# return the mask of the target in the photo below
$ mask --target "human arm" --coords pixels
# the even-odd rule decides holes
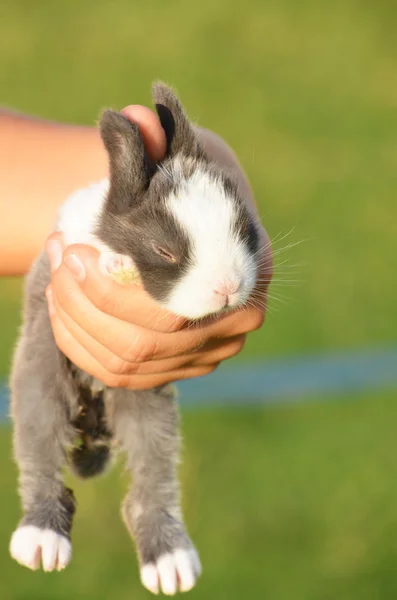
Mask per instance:
[[[0,110],[0,213],[3,217],[0,221],[0,275],[24,275],[43,246],[46,238],[53,228],[58,208],[72,191],[107,176],[108,170],[108,159],[96,127],[66,125],[26,116],[6,110]],[[139,124],[145,140],[154,159],[159,159],[165,151],[165,138],[156,116],[152,111],[142,106],[130,105],[121,112]]]

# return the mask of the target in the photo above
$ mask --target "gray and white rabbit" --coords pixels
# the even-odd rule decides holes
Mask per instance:
[[[63,485],[62,470],[66,463],[81,477],[95,476],[104,470],[115,441],[125,453],[134,482],[123,503],[123,519],[137,546],[142,584],[152,592],[171,594],[192,589],[201,570],[199,557],[186,531],[181,512],[177,474],[179,443],[178,416],[174,388],[168,385],[144,391],[107,387],[76,367],[56,347],[49,319],[45,291],[50,281],[49,261],[43,251],[27,276],[23,323],[14,358],[11,380],[11,411],[14,427],[14,450],[18,467],[23,516],[11,539],[10,553],[19,563],[32,569],[62,570],[71,560],[71,530],[75,504],[74,493]],[[109,262],[119,267],[121,276],[137,273],[146,291],[167,311],[195,320],[244,305],[254,289],[257,276],[260,227],[247,199],[248,189],[238,173],[223,167],[206,151],[196,127],[191,124],[171,89],[161,83],[153,85],[153,98],[167,141],[167,156],[157,165],[147,155],[138,127],[115,111],[104,111],[99,124],[101,136],[109,156],[110,178],[76,192],[61,206],[57,228],[64,233],[66,244],[85,243],[100,249],[103,272]]]

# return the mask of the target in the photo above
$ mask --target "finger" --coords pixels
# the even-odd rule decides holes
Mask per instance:
[[[130,322],[143,327],[162,332],[171,332],[179,330],[187,324],[186,320],[164,310],[141,288],[134,285],[124,286],[118,284],[113,279],[102,274],[98,268],[99,252],[89,246],[79,245],[74,245],[67,248],[64,254],[64,259],[73,261],[69,264],[74,265],[75,257],[83,264],[84,280],[79,282],[86,295],[98,309],[121,320]],[[263,247],[257,281],[253,296],[257,300],[256,304],[266,306],[266,293],[273,273],[271,243],[266,236],[267,243]],[[53,234],[49,239],[62,240],[60,234]],[[69,255],[73,255],[73,259],[68,259]],[[59,251],[56,259],[59,260]],[[209,322],[215,320],[210,318]]]
[[[189,364],[193,366],[207,365],[214,363],[219,363],[229,359],[235,356],[240,352],[241,352],[244,346],[246,338],[246,334],[243,334],[226,341],[222,340],[217,347],[209,351],[198,352],[193,355],[189,355]]]
[[[54,311],[50,311],[50,318],[55,340],[59,349],[79,368],[97,379],[109,387],[120,387],[137,390],[148,390],[154,387],[181,380],[203,376],[213,372],[217,367],[219,363],[201,366],[188,366],[157,375],[135,375],[131,376],[114,374],[109,372],[99,363],[75,340]]]
[[[90,301],[83,292],[69,270],[63,263],[52,276],[52,287],[59,303],[65,313],[94,339],[124,360],[134,362],[144,362],[148,360],[167,358],[190,352],[202,347],[210,338],[228,338],[243,334],[258,328],[263,323],[264,315],[263,311],[255,308],[247,308],[243,311],[238,311],[212,324],[175,332],[170,334],[154,332],[134,324],[119,320],[98,310]]]
[[[83,270],[85,271],[84,278],[78,282],[84,293],[94,306],[101,311],[117,318],[155,331],[166,332],[176,331],[181,328],[185,320],[161,308],[140,285],[121,285],[117,283],[109,276],[102,274],[98,267],[100,253],[89,246],[73,245],[65,250],[63,260],[70,270],[77,261],[81,261]]]
[[[120,375],[122,374],[129,375],[136,373],[139,369],[141,363],[128,361],[124,360],[112,352],[93,338],[82,328],[70,318],[70,317],[62,308],[57,297],[50,285],[46,293],[48,298],[52,305],[57,318],[73,339],[85,351],[108,372]],[[73,361],[73,356],[68,357]]]
[[[58,269],[62,262],[63,257],[64,243],[63,236],[62,232],[56,231],[50,235],[47,239],[45,243],[45,249],[49,260],[51,272],[54,272]]]
[[[55,312],[57,317],[76,342],[87,352],[108,372],[117,375],[148,374],[160,374],[178,368],[182,368],[195,358],[197,358],[195,354],[186,355],[182,355],[176,358],[153,360],[146,362],[134,362],[123,359],[91,337],[85,330],[72,320],[62,308],[55,293],[54,294],[50,288],[49,292],[51,296]],[[68,357],[73,361],[73,356]]]
[[[205,340],[214,338],[223,339],[237,336],[249,333],[259,329],[263,324],[265,318],[266,296],[261,294],[259,298],[250,300],[248,304],[242,307],[228,315],[202,328],[202,336]]]
[[[65,250],[65,258],[73,254],[72,265],[74,264],[74,256],[81,260],[85,274],[84,280],[78,284],[91,301],[93,305],[103,312],[139,326],[161,332],[172,332],[189,325],[184,319],[162,309],[145,291],[134,286],[122,286],[116,283],[112,279],[101,274],[98,268],[99,253],[94,249],[87,246],[74,245]],[[202,341],[211,336],[228,337],[227,332],[231,326],[230,335],[236,335],[257,329],[263,324],[266,301],[266,294],[272,275],[272,260],[271,249],[269,245],[263,250],[263,260],[260,267],[256,287],[248,304],[253,304],[256,308],[243,308],[244,319],[241,315],[241,311],[237,311],[231,315],[220,320],[211,318],[207,322],[207,326],[215,323],[213,332],[207,328],[207,336],[202,336]],[[47,241],[47,251],[50,251],[50,243],[57,240],[62,242],[62,235],[56,232]],[[58,267],[61,255],[59,249],[55,254],[53,270]],[[236,320],[233,316],[238,314],[237,318],[241,323],[242,327],[238,329],[234,328]],[[206,326],[199,324],[200,329]]]
[[[58,316],[53,305],[54,299],[50,288],[47,291],[47,297],[49,309],[49,315],[54,336],[57,346],[62,353],[66,356],[79,368],[100,381],[105,382],[105,378],[110,383],[109,374],[102,366],[99,362],[95,360],[91,354],[84,349],[81,345],[71,334]],[[119,375],[118,380],[120,386],[127,386],[129,382],[128,376],[120,377]]]
[[[136,390],[146,390],[169,383],[205,376],[213,372],[219,365],[220,363],[203,366],[191,366],[162,374],[160,375],[135,375],[130,377],[127,386],[114,384],[113,387],[125,387]]]
[[[149,108],[139,105],[128,105],[120,111],[126,118],[138,125],[147,151],[149,155],[153,160],[158,161],[165,157],[166,149],[166,139],[164,130],[157,115]]]
[[[149,360],[167,358],[191,351],[202,343],[202,335],[200,331],[179,336],[180,331],[174,334],[166,334],[154,332],[134,324],[123,321],[100,311],[93,305],[80,288],[68,269],[62,264],[52,277],[52,284],[53,292],[65,313],[78,325],[94,339],[124,360],[134,362],[143,362]],[[177,336],[170,339],[168,335]]]
[[[143,374],[161,374],[173,370],[183,368],[187,365],[198,366],[203,366],[228,359],[241,351],[245,341],[245,336],[238,336],[227,341],[211,340],[203,351],[184,354],[180,356],[167,359],[154,360],[146,362],[136,363],[122,359],[92,338],[65,313],[59,303],[55,294],[49,288],[48,292],[51,296],[53,305],[56,315],[70,334],[93,358],[97,362],[108,372],[119,375]],[[73,356],[68,357],[73,361]]]

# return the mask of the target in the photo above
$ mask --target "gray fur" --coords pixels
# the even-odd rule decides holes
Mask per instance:
[[[36,262],[27,278],[26,284],[24,322],[21,335],[15,352],[11,378],[12,401],[11,412],[14,423],[14,450],[20,473],[19,478],[20,492],[24,514],[21,524],[33,524],[41,528],[48,527],[69,537],[75,505],[72,493],[64,487],[61,474],[66,458],[66,448],[72,444],[74,433],[71,422],[78,409],[76,397],[70,388],[69,379],[65,371],[66,360],[58,350],[55,344],[49,319],[45,291],[46,286],[49,282],[49,266],[47,258],[44,253]]]

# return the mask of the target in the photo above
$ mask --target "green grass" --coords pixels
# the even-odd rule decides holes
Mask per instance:
[[[301,404],[292,407],[229,411],[217,410],[184,413],[185,450],[182,477],[186,518],[190,531],[200,550],[204,566],[204,576],[190,598],[239,599],[243,597],[306,600],[367,600],[394,598],[397,593],[396,563],[397,559],[397,457],[395,441],[396,404],[391,393],[383,392],[378,398],[360,397],[356,402],[341,398],[328,403]],[[79,502],[73,535],[74,560],[63,574],[32,573],[15,564],[8,558],[6,544],[19,513],[15,484],[16,473],[9,457],[10,437],[7,429],[0,432],[2,508],[1,529],[2,600],[87,599],[140,599],[151,597],[140,587],[134,550],[119,516],[119,506],[126,489],[127,480],[120,466],[103,478],[83,483],[69,478]]]
[[[161,78],[175,86],[192,118],[223,135],[235,149],[252,182],[263,221],[272,239],[294,229],[275,249],[304,240],[302,244],[276,254],[276,264],[288,259],[288,275],[280,268],[271,292],[283,296],[286,305],[273,297],[265,328],[251,336],[241,358],[276,356],[395,343],[397,335],[395,259],[396,253],[397,60],[396,6],[388,1],[247,0],[145,2],[77,0],[13,0],[0,6],[0,104],[70,123],[93,123],[104,105],[119,108],[129,103],[150,104],[151,80]],[[201,551],[206,574],[190,598],[297,600],[371,600],[397,597],[397,495],[395,426],[397,406],[390,391],[377,396],[279,408],[188,412],[185,416],[184,500],[189,528]],[[61,575],[31,574],[9,561],[6,545],[19,513],[8,430],[0,434],[1,470],[0,566],[2,575],[1,599],[10,600],[149,598],[139,585],[134,552],[119,517],[119,504],[127,483],[117,470],[106,478],[83,485],[73,482],[80,503],[74,531],[75,557],[69,569]],[[21,282],[9,279],[0,282],[0,375],[7,375],[19,319]],[[284,286],[286,278],[301,281],[292,287]]]

